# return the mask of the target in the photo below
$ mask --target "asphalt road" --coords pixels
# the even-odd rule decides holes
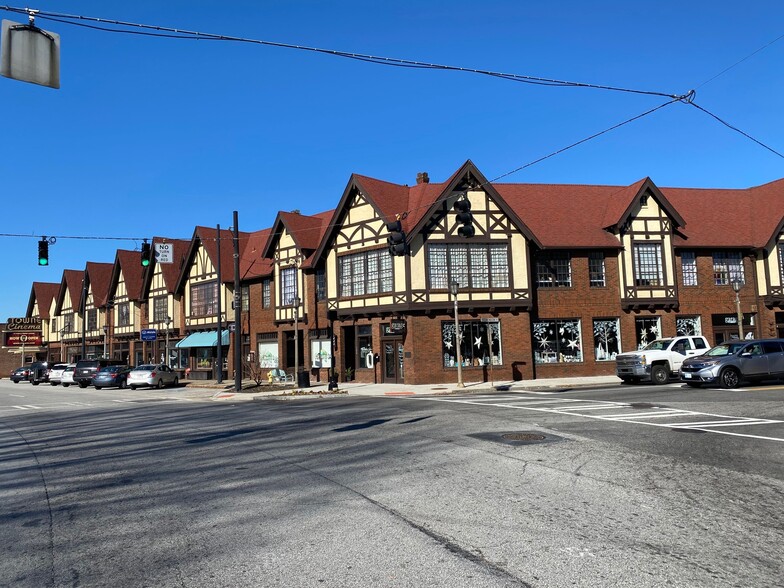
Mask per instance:
[[[28,587],[93,586],[205,587],[222,586],[476,586],[781,587],[784,583],[780,547],[784,538],[784,387],[762,386],[732,391],[686,389],[676,385],[482,395],[387,398],[350,397],[216,401],[187,390],[128,391],[33,386],[0,380],[0,550],[0,586]],[[529,443],[531,434],[545,439]]]

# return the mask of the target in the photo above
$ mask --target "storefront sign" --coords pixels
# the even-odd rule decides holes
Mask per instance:
[[[36,347],[42,345],[42,337],[41,333],[7,333],[5,335],[5,346],[10,347],[21,347],[25,346],[30,347]]]
[[[142,341],[153,341],[157,340],[157,329],[141,329],[141,337]]]
[[[23,331],[42,331],[42,321],[40,317],[35,318],[29,317],[21,317],[19,318],[8,318],[6,329],[8,331],[12,331],[16,332]]]
[[[382,334],[385,336],[398,336],[406,334],[406,321],[401,319],[393,320],[388,325],[386,324],[382,325]]]

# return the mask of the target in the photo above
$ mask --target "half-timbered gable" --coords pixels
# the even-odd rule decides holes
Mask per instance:
[[[159,243],[168,245],[172,263],[159,263],[157,257],[151,260],[150,264],[144,272],[141,293],[142,298],[146,300],[146,323],[157,329],[165,328],[173,340],[179,338],[182,332],[183,324],[183,296],[177,290],[178,282],[191,242],[186,240],[154,237],[152,241],[153,251]],[[159,356],[156,350],[155,357]]]
[[[84,333],[87,342],[92,343],[93,349],[88,355],[100,355],[95,346],[102,345],[107,335],[104,331],[104,314],[109,296],[109,291],[114,264],[89,262],[86,264],[85,277],[86,281],[85,288],[86,297],[84,307]]]
[[[64,345],[78,341],[81,336],[81,302],[84,279],[84,271],[74,270],[64,270],[58,297],[56,313],[61,320],[61,324],[59,328],[60,339]]]
[[[53,312],[56,307],[56,298],[61,284],[56,283],[33,282],[27,310],[26,317],[37,318],[41,318],[42,332],[42,341],[52,341],[52,320],[54,316]]]

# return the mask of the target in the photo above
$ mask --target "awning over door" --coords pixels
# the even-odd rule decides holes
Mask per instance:
[[[216,347],[218,338],[217,331],[209,331],[205,332],[194,332],[175,344],[176,348]],[[230,330],[223,330],[221,337],[221,345],[225,346],[229,345],[230,337]]]

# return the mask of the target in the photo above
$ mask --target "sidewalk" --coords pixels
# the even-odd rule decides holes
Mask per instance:
[[[293,385],[265,385],[257,386],[252,380],[243,380],[241,392],[235,392],[233,379],[219,384],[214,380],[184,382],[189,392],[195,393],[199,392],[208,393],[214,399],[250,399],[274,396],[287,397],[302,397],[339,394],[351,396],[396,396],[462,394],[474,394],[510,391],[518,392],[525,391],[567,390],[572,389],[617,384],[621,381],[615,375],[568,378],[556,378],[516,381],[480,382],[466,382],[464,388],[458,388],[456,383],[415,385],[375,383],[340,382],[337,390],[329,391],[327,382],[315,382],[306,388],[300,388]]]

